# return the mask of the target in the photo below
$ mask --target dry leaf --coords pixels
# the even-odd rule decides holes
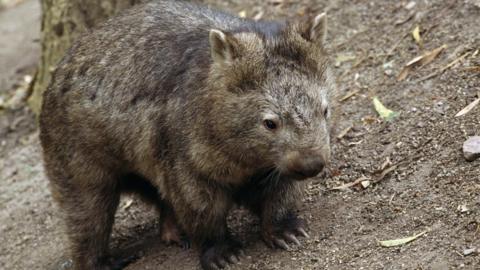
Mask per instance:
[[[477,105],[480,103],[480,98],[478,98],[472,102],[456,114],[455,117],[459,117],[464,115],[468,113],[470,111]]]
[[[373,99],[373,103],[375,108],[377,112],[381,118],[387,120],[385,121],[389,121],[396,117],[399,113],[393,111],[385,107],[376,96]]]
[[[414,39],[421,48],[423,46],[422,41],[420,34],[420,27],[417,25],[412,32],[412,35]]]
[[[402,70],[397,77],[397,81],[401,81],[405,79],[408,75],[411,69],[411,67],[407,66],[405,66]]]
[[[423,55],[423,57],[420,62],[421,66],[424,66],[432,62],[443,50],[447,48],[447,45],[445,44]]]
[[[427,233],[427,231],[423,231],[425,232],[422,232],[413,236],[404,238],[391,240],[379,241],[379,244],[384,247],[392,247],[406,244],[413,241],[426,233]]]
[[[413,67],[417,66],[421,66],[422,67],[432,62],[443,50],[447,48],[447,45],[442,45],[442,46],[435,49],[422,55],[423,56],[418,56],[408,62],[402,70],[397,77],[397,81],[401,81],[405,79],[413,68]]]

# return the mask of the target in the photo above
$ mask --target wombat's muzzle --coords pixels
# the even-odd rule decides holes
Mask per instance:
[[[287,162],[286,167],[287,169],[286,174],[290,177],[297,180],[302,180],[316,176],[323,171],[327,163],[326,159],[324,158],[322,154],[317,152],[318,151],[313,151],[297,152],[291,153],[287,156]]]

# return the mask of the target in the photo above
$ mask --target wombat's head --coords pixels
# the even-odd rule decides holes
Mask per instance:
[[[215,120],[214,128],[223,138],[232,155],[237,155],[238,160],[252,163],[266,169],[271,169],[288,178],[303,179],[315,176],[329,163],[330,155],[329,126],[330,111],[329,94],[333,87],[323,43],[326,35],[326,15],[323,14],[297,22],[289,22],[272,26],[259,26],[257,30],[230,32],[210,30],[210,44],[213,61],[209,78],[211,84],[215,85],[216,93],[222,93],[212,101],[212,116]]]

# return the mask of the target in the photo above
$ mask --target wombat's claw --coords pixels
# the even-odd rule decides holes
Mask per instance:
[[[284,236],[283,237],[271,235],[269,236],[264,236],[263,238],[265,243],[271,248],[280,248],[286,250],[290,250],[290,246],[287,243],[287,241],[290,242],[297,244],[298,243],[299,245],[299,241],[296,238],[295,236],[291,237],[288,238]],[[295,237],[296,241],[292,239],[293,237],[294,239]]]
[[[201,255],[200,261],[203,269],[206,270],[215,270],[224,268],[230,264],[234,264],[239,262],[239,257],[242,257],[244,253],[241,249],[241,245],[234,241],[226,241],[226,242],[219,244],[213,246],[204,250]]]
[[[301,246],[301,244],[297,237],[298,235],[309,239],[309,236],[305,230],[305,222],[301,219],[294,216],[290,216],[281,221],[276,224],[269,227],[264,228],[263,234],[263,238],[267,245],[272,248],[281,248],[285,250],[289,250],[290,248],[289,243],[295,244],[297,246]]]
[[[297,245],[297,246],[301,246],[301,244],[299,240],[298,240],[294,234],[289,233],[285,233],[283,234],[284,238],[293,243]]]
[[[183,250],[187,250],[191,248],[191,242],[189,238],[185,235],[182,235],[180,238],[180,245]]]
[[[310,237],[304,229],[300,227],[301,228],[297,228],[297,232],[302,236],[306,238],[310,238]]]
[[[290,250],[290,248],[288,244],[282,239],[276,238],[274,238],[274,241],[275,245],[285,250]]]

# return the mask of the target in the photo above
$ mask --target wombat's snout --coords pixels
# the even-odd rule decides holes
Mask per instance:
[[[296,151],[287,155],[287,162],[286,166],[288,175],[295,179],[300,180],[313,177],[317,175],[322,172],[326,165],[327,161],[322,154],[317,151]]]

